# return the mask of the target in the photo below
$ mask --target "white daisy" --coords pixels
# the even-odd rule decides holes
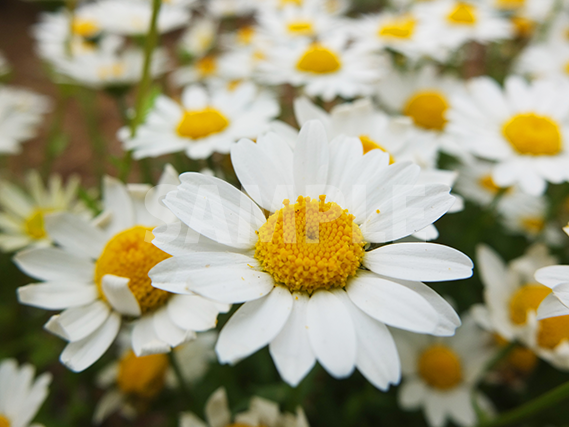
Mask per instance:
[[[267,130],[269,120],[279,114],[279,105],[270,93],[258,90],[253,83],[242,83],[232,91],[222,88],[207,90],[197,85],[187,87],[182,94],[180,104],[165,96],[158,97],[144,124],[138,130],[135,138],[131,139],[129,130],[125,128],[119,131],[119,138],[123,141],[125,149],[132,150],[134,158],[154,157],[168,153],[183,151],[191,158],[197,159],[208,158],[213,152],[228,153],[232,144],[242,137],[256,138],[258,133]]]
[[[517,69],[520,73],[528,74],[530,77],[538,79],[569,79],[569,42],[561,43],[537,44],[529,47],[524,50],[518,60]]]
[[[44,226],[44,216],[49,213],[62,212],[71,212],[82,216],[87,219],[92,216],[84,204],[76,198],[79,185],[79,179],[72,176],[64,186],[60,175],[52,175],[46,187],[37,171],[29,171],[26,177],[27,191],[26,191],[7,181],[0,181],[0,206],[3,210],[0,214],[0,248],[4,251],[9,252],[29,247],[50,245],[51,240]]]
[[[216,349],[220,363],[235,363],[267,345],[283,381],[296,386],[317,361],[335,378],[347,377],[357,368],[376,387],[383,389],[399,380],[399,360],[390,334],[385,324],[422,333],[451,336],[461,321],[448,303],[420,281],[452,280],[471,276],[472,263],[465,255],[449,247],[426,243],[394,243],[366,252],[367,242],[383,243],[395,241],[429,225],[445,213],[455,201],[446,185],[416,185],[420,167],[404,161],[389,165],[389,155],[375,149],[364,156],[361,140],[342,136],[328,143],[324,127],[318,120],[306,122],[300,131],[294,153],[284,140],[271,132],[254,142],[242,140],[232,148],[232,163],[243,188],[255,201],[225,182],[215,178],[193,173],[181,174],[182,184],[165,198],[164,203],[185,224],[223,246],[216,249],[209,244],[201,253],[190,253],[174,232],[164,227],[156,230],[154,244],[174,256],[157,265],[150,273],[155,287],[183,294],[193,291],[213,300],[236,303],[245,302],[222,328]],[[267,220],[260,207],[272,214]]]
[[[208,0],[205,4],[208,14],[220,18],[227,17],[248,15],[254,13],[256,9],[256,2],[253,0]]]
[[[178,296],[153,288],[147,273],[156,263],[170,256],[150,244],[152,228],[169,220],[158,202],[160,194],[146,185],[138,184],[125,185],[107,176],[104,183],[104,211],[94,224],[67,213],[52,215],[45,217],[46,230],[58,247],[27,250],[17,254],[13,260],[26,274],[46,282],[18,288],[18,296],[21,303],[51,310],[65,309],[61,314],[52,316],[45,326],[47,330],[69,341],[60,358],[67,367],[76,372],[82,371],[98,360],[113,342],[119,331],[123,317],[134,319],[131,341],[133,350],[137,356],[168,352],[171,348],[195,337],[195,331],[203,331],[215,327],[218,312],[228,310],[227,304],[214,303],[196,295]],[[171,167],[162,177],[160,184],[172,186],[178,181]]]
[[[19,367],[17,361],[13,359],[5,359],[0,364],[0,425],[10,427],[28,427],[48,395],[48,387],[53,377],[48,373],[44,373],[34,380],[35,369],[32,365],[26,364]],[[38,426],[38,424],[32,424],[32,426]]]
[[[533,35],[535,28],[540,24],[544,23],[552,12],[555,5],[555,0],[487,0],[485,2],[499,11],[508,13],[518,36],[527,37]]]
[[[209,17],[203,17],[195,18],[191,25],[186,30],[183,34],[178,43],[178,48],[183,52],[196,57],[202,57],[210,50],[214,43],[216,38],[219,24],[219,22]]]
[[[21,152],[21,144],[26,141],[36,136],[38,127],[44,119],[44,115],[51,110],[51,101],[46,97],[25,89],[10,86],[0,85],[0,154],[16,154]]]
[[[276,46],[272,49],[267,51],[265,59],[259,64],[259,78],[268,84],[276,85],[286,83],[296,86],[303,86],[306,94],[312,97],[318,96],[327,101],[331,100],[338,96],[346,98],[353,98],[357,96],[370,95],[373,89],[373,85],[384,74],[388,64],[383,56],[374,55],[366,46],[349,45],[347,37],[341,33],[335,33],[314,43],[308,40],[300,40],[296,43]]]
[[[544,245],[534,245],[528,249],[525,255],[512,261],[507,266],[497,253],[486,245],[480,245],[477,249],[477,259],[484,288],[485,305],[477,305],[473,312],[479,323],[509,342],[517,340],[528,347],[539,356],[561,369],[569,369],[569,316],[562,316],[538,321],[536,313],[541,302],[548,298],[548,302],[552,301],[551,289],[536,282],[534,275],[540,268],[553,265],[557,259],[550,255]],[[551,285],[545,277],[544,281]]]
[[[230,426],[249,427],[263,426],[264,427],[310,427],[302,409],[298,406],[296,414],[281,412],[277,403],[256,396],[251,399],[248,411],[238,413],[233,418],[230,410],[226,392],[224,388],[219,388],[210,396],[206,403],[204,410],[207,422],[203,421],[193,413],[187,412],[181,414],[180,418],[179,427],[226,427]]]
[[[546,39],[546,43],[559,44],[569,43],[569,16],[567,16],[567,13],[559,13],[555,18],[549,27],[547,32]]]
[[[473,402],[474,397],[483,408],[489,405],[487,398],[475,390],[476,385],[481,379],[487,364],[496,351],[489,334],[478,327],[471,316],[467,315],[463,319],[463,324],[453,337],[444,339],[401,332],[394,334],[402,360],[403,382],[399,390],[398,400],[401,407],[409,410],[422,408],[428,424],[432,427],[443,427],[449,420],[461,427],[476,425],[477,417]]]
[[[502,187],[507,187],[517,183],[524,192],[533,195],[542,195],[548,182],[559,183],[569,179],[569,145],[567,141],[569,129],[569,85],[551,81],[539,81],[529,84],[519,77],[511,76],[506,79],[504,90],[493,80],[487,77],[476,78],[469,82],[467,95],[458,95],[452,99],[450,109],[447,113],[449,131],[462,141],[464,147],[480,157],[496,161],[492,174],[493,182]]]

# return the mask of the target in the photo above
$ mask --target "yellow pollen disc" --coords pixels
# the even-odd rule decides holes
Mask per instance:
[[[569,74],[569,62],[568,62],[564,65],[563,69],[566,74]]]
[[[529,283],[518,289],[511,299],[509,304],[510,314],[510,320],[517,325],[524,325],[527,320],[527,314],[529,310],[537,311],[537,309],[544,298],[551,293],[551,290],[545,286],[537,283]]]
[[[276,282],[287,286],[290,290],[311,292],[322,288],[343,287],[349,277],[354,276],[362,261],[365,243],[360,228],[353,222],[354,217],[334,202],[325,202],[325,196],[321,196],[319,201],[299,196],[296,204],[291,205],[288,199],[283,200],[284,207],[270,216],[265,224],[259,229],[255,255],[265,271],[272,275]]]
[[[423,128],[440,131],[443,130],[447,122],[445,117],[445,113],[449,106],[445,97],[437,91],[419,91],[408,100],[404,109],[404,114],[412,118],[413,122],[418,126]]]
[[[314,43],[301,57],[297,64],[297,69],[301,71],[319,74],[331,73],[340,69],[341,65],[340,59],[335,53],[324,47]]]
[[[451,13],[447,16],[447,20],[452,24],[463,25],[474,25],[476,22],[476,9],[474,6],[467,3],[459,2],[455,7]]]
[[[205,56],[197,61],[195,65],[201,77],[207,77],[213,75],[217,69],[217,65],[215,57],[211,56]]]
[[[362,144],[363,149],[363,153],[366,154],[370,151],[375,150],[373,149],[378,149],[389,154],[390,160],[390,164],[393,164],[395,161],[394,157],[382,146],[372,140],[367,136],[362,134],[359,138]]]
[[[533,34],[536,27],[536,22],[530,19],[524,17],[518,16],[511,17],[511,22],[513,23],[515,30],[517,36],[525,38],[529,37]]]
[[[302,6],[303,2],[303,0],[280,0],[280,4],[279,2],[280,7],[284,7],[289,5],[298,6]]]
[[[462,380],[462,370],[460,358],[453,350],[441,344],[437,344],[429,347],[419,356],[418,367],[419,374],[427,384],[434,388],[442,390],[448,390],[458,385]]]
[[[41,239],[46,238],[47,234],[44,227],[44,215],[52,211],[53,210],[37,208],[33,211],[30,216],[27,217],[24,224],[26,234],[35,239]]]
[[[197,139],[204,138],[210,135],[221,132],[229,125],[229,121],[222,113],[215,109],[210,107],[208,107],[200,111],[185,111],[181,121],[179,123],[176,130],[179,136],[186,137],[193,139]]]
[[[309,36],[313,34],[314,32],[312,23],[309,21],[295,21],[297,22],[292,22],[287,25],[288,32],[294,35],[298,35]]]
[[[413,36],[416,24],[416,20],[411,17],[406,16],[402,17],[396,18],[389,22],[388,22],[379,29],[378,34],[381,37],[389,37],[403,39],[408,39]]]
[[[543,218],[537,217],[526,217],[528,218],[523,218],[521,221],[521,225],[523,229],[529,232],[529,233],[536,234],[542,231],[545,225],[545,222]]]
[[[161,391],[165,383],[166,372],[169,365],[168,357],[164,354],[160,354],[138,357],[130,350],[120,361],[117,378],[117,383],[118,387],[123,394],[134,395],[144,398],[152,398]]]
[[[519,154],[539,156],[540,155],[556,155],[561,151],[562,147],[561,135],[559,127],[557,123],[551,119],[531,113],[526,114],[518,114],[505,123],[502,130],[505,137],[512,146]]]
[[[499,191],[503,190],[503,188],[497,185],[494,181],[491,175],[485,175],[479,179],[479,185],[489,192],[493,194],[497,194]]]
[[[564,340],[569,340],[569,315],[562,316],[547,318],[539,321],[539,329],[537,338],[537,342],[539,346],[544,348],[553,349]]]
[[[11,424],[8,418],[7,419],[4,415],[0,414],[0,427],[10,427],[11,425]]]
[[[170,295],[168,292],[155,288],[151,284],[151,280],[148,276],[148,272],[156,265],[171,256],[152,244],[152,228],[136,226],[117,234],[107,243],[95,265],[95,282],[99,288],[100,294],[103,295],[102,288],[102,280],[103,276],[110,274],[130,279],[128,286],[135,297],[143,314],[161,306],[167,301]]]
[[[96,22],[90,20],[74,19],[72,23],[72,32],[77,35],[87,38],[93,37],[95,35],[99,32],[99,28]]]
[[[496,0],[495,4],[496,8],[504,10],[513,10],[521,8],[525,5],[526,1],[527,0]]]
[[[244,45],[247,45],[251,43],[254,35],[255,34],[255,30],[253,26],[247,26],[240,28],[237,32],[237,38],[238,42]]]

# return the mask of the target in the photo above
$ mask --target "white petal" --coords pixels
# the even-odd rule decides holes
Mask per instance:
[[[255,232],[267,221],[261,210],[251,199],[231,185],[217,178],[195,173],[184,173],[180,177],[182,183],[177,190],[169,193],[164,200],[164,204],[181,220],[191,228],[216,242],[243,249],[252,248],[257,240]]]
[[[20,303],[46,309],[54,310],[80,306],[91,303],[98,298],[98,291],[96,285],[86,285],[74,283],[63,282],[53,283],[48,282],[40,284],[32,284],[21,287],[17,289],[18,299]]]
[[[330,117],[328,113],[324,110],[317,106],[313,103],[306,97],[302,96],[295,99],[294,102],[294,112],[297,123],[301,127],[306,123],[311,120],[317,120],[321,121],[324,125],[326,129],[330,129]]]
[[[427,281],[442,281],[466,278],[472,275],[473,263],[468,257],[458,250],[442,245],[431,243],[397,243],[383,246],[365,254],[363,264],[368,268],[378,274],[406,280]]]
[[[105,297],[115,310],[124,315],[131,316],[141,316],[141,310],[138,301],[128,286],[130,279],[108,274],[102,277],[102,287]]]
[[[318,361],[331,375],[337,378],[342,378],[350,376],[355,368],[356,358],[356,336],[352,319],[344,305],[335,295],[328,291],[318,290],[309,299],[306,318],[307,318],[308,333],[311,345]]]
[[[401,407],[405,409],[415,409],[419,407],[423,400],[427,392],[423,383],[417,380],[406,380],[401,386],[399,390],[398,400]]]
[[[170,346],[164,340],[157,336],[154,324],[153,314],[149,314],[142,317],[135,322],[132,331],[132,337],[131,341],[133,350],[137,357],[160,353],[166,353],[170,351]]]
[[[94,264],[90,261],[86,259],[57,248],[50,247],[26,250],[18,253],[13,259],[16,264],[23,272],[32,277],[47,281],[55,280],[68,281],[75,280],[88,283],[93,280],[94,270]]]
[[[121,319],[119,313],[111,313],[103,325],[91,335],[79,341],[69,343],[63,351],[60,357],[61,362],[74,372],[81,372],[90,366],[100,358],[110,346],[113,342],[118,333],[120,327]]]
[[[306,293],[297,292],[293,294],[293,307],[288,320],[278,335],[270,342],[269,349],[276,367],[283,380],[295,388],[314,366],[316,359],[309,341],[306,314],[309,298]]]
[[[207,401],[204,410],[206,418],[210,427],[225,427],[229,425],[231,421],[231,414],[229,408],[227,396],[224,388],[220,386],[210,397]]]
[[[557,285],[561,283],[565,283],[569,282],[569,266],[565,265],[556,265],[552,266],[544,267],[536,271],[535,276],[536,280],[541,283],[548,287],[552,288]]]
[[[470,426],[476,424],[476,414],[472,402],[472,397],[469,389],[465,387],[455,390],[449,394],[449,401],[447,405],[450,416],[457,425]]]
[[[209,427],[205,422],[198,418],[195,414],[191,413],[180,413],[179,427]]]
[[[432,306],[418,293],[393,281],[388,280],[369,272],[361,271],[356,277],[349,281],[346,290],[351,300],[362,310],[373,318],[388,325],[418,333],[433,333],[437,328],[439,321],[439,316]]]
[[[153,314],[154,326],[157,336],[173,348],[183,343],[192,339],[195,339],[196,335],[193,331],[189,331],[176,325],[172,320],[166,306],[164,306],[157,310]]]
[[[103,395],[100,399],[96,406],[93,417],[93,423],[97,425],[102,423],[107,417],[116,412],[125,404],[124,400],[125,396],[117,390],[111,390]]]
[[[537,320],[541,320],[547,318],[560,316],[569,315],[569,308],[565,305],[557,298],[555,294],[549,294],[541,303],[538,308],[537,315]]]
[[[444,424],[447,417],[447,412],[444,397],[437,393],[431,392],[426,395],[426,401],[424,405],[424,410],[425,416],[429,424],[433,427],[443,427]]]
[[[71,342],[85,338],[99,328],[105,321],[110,313],[110,309],[108,305],[102,301],[98,300],[89,305],[70,308],[64,311],[59,315],[53,315],[44,327],[51,332]]]
[[[109,176],[105,176],[103,182],[103,203],[105,211],[110,211],[112,215],[110,224],[105,231],[112,236],[119,232],[135,226],[135,221],[133,208],[130,196],[124,184],[118,180]]]
[[[569,307],[569,283],[560,283],[553,288],[553,292],[555,295],[565,306]]]
[[[316,120],[312,120],[303,125],[299,133],[298,142],[295,148],[293,162],[294,186],[295,194],[312,197],[317,199],[319,195],[323,194],[328,175],[329,150],[326,132],[322,123]]]
[[[14,427],[18,425],[28,426],[32,419],[33,419],[45,400],[49,392],[48,387],[52,380],[52,375],[49,373],[44,373],[37,378],[28,393],[24,400],[20,402],[24,410],[20,412],[17,421],[14,419]]]
[[[488,288],[500,289],[506,284],[508,275],[505,264],[496,252],[486,245],[478,245],[476,249],[476,255],[477,263],[483,284]]]
[[[65,212],[45,216],[45,228],[50,237],[69,252],[85,258],[91,258],[96,259],[101,253],[106,243],[106,237],[104,233],[79,216]]]
[[[216,347],[216,352],[221,363],[235,363],[241,359],[246,357],[268,344],[280,333],[290,315],[293,303],[289,290],[283,287],[277,286],[266,297],[243,304],[232,316],[221,331]]]
[[[171,297],[167,307],[168,312],[173,322],[179,327],[185,330],[204,331],[215,327],[217,323],[217,317],[219,313],[216,305],[212,302],[198,295],[176,295]]]

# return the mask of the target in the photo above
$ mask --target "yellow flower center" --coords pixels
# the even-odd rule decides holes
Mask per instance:
[[[483,188],[489,192],[493,194],[497,194],[499,191],[503,190],[503,188],[497,185],[490,174],[484,176],[479,179],[479,185]],[[509,191],[509,187],[508,190],[506,191]]]
[[[462,370],[460,358],[453,350],[446,346],[441,344],[436,344],[429,347],[419,356],[418,367],[419,374],[427,384],[434,388],[442,390],[447,390],[452,388],[459,384],[462,380]]]
[[[115,63],[113,64],[99,67],[97,71],[98,76],[101,80],[105,80],[111,78],[116,78],[120,77],[125,74],[126,69],[123,63]]]
[[[202,78],[207,77],[212,75],[217,71],[217,65],[216,60],[214,56],[208,55],[198,60],[195,65],[199,73]]]
[[[253,26],[247,26],[240,28],[237,32],[237,39],[240,44],[247,45],[251,43],[254,35],[255,34],[255,30]]]
[[[282,7],[284,7],[288,5],[298,6],[302,6],[303,2],[303,0],[280,0],[279,6]]]
[[[72,28],[72,32],[75,34],[85,38],[90,38],[97,34],[100,30],[96,22],[91,20],[81,19],[75,18],[71,24]]]
[[[31,237],[35,239],[44,239],[47,235],[44,225],[44,215],[53,211],[49,209],[36,208],[26,219],[24,223],[25,228],[25,232]]]
[[[545,225],[544,219],[540,217],[527,217],[521,219],[521,225],[523,229],[532,234],[536,234],[542,231]]]
[[[265,224],[259,229],[255,255],[265,271],[272,275],[276,282],[287,286],[290,290],[311,292],[322,288],[343,287],[349,277],[354,276],[363,258],[365,244],[361,230],[353,221],[355,217],[333,202],[325,202],[325,196],[321,196],[319,201],[299,196],[296,204],[291,205],[288,199],[283,200],[284,207],[270,216]]]
[[[525,5],[526,1],[527,0],[496,0],[495,3],[495,7],[499,9],[506,10],[512,10],[521,8]]]
[[[544,348],[553,349],[564,340],[569,340],[569,315],[561,316],[544,319],[539,321],[539,330],[537,338],[537,343]]]
[[[505,137],[512,146],[519,154],[539,156],[540,155],[556,155],[561,151],[562,147],[561,135],[559,127],[557,123],[551,119],[531,113],[525,114],[518,114],[505,123],[502,130]]]
[[[324,47],[318,44],[313,44],[301,57],[297,64],[297,69],[301,71],[319,74],[333,73],[341,68],[341,63],[339,57],[335,53]]]
[[[514,16],[510,18],[514,26],[517,37],[528,37],[532,35],[534,31],[536,26],[536,22],[530,19],[520,16]]]
[[[4,415],[0,414],[0,427],[10,427],[11,425],[10,421]]]
[[[527,315],[528,311],[532,310],[536,311],[542,301],[551,291],[549,288],[537,283],[531,283],[525,285],[516,291],[516,292],[511,299],[509,304],[510,314],[510,318],[513,323],[517,325],[524,325],[527,320]]]
[[[164,354],[160,354],[138,357],[130,350],[120,361],[117,378],[117,383],[118,387],[123,394],[134,395],[143,398],[151,398],[158,394],[162,389],[165,382],[166,372],[169,365],[168,357]]]
[[[360,135],[359,138],[362,144],[363,149],[363,153],[366,154],[370,151],[376,149],[378,149],[389,154],[390,160],[390,164],[393,164],[395,161],[394,157],[384,147],[372,140],[366,135]]]
[[[518,372],[524,374],[528,374],[533,371],[538,361],[537,357],[533,351],[525,347],[517,345],[511,349],[506,358],[505,363],[508,367],[512,368]],[[494,334],[494,338],[498,347],[506,347],[510,342],[508,341],[498,334]]]
[[[141,226],[136,226],[116,234],[107,244],[95,265],[95,282],[99,288],[100,294],[104,295],[102,291],[102,279],[107,273],[129,279],[128,287],[134,295],[143,314],[161,306],[167,301],[170,295],[168,292],[155,288],[151,284],[151,280],[148,276],[149,270],[162,261],[170,257],[170,255],[162,251],[152,244],[152,228]]]
[[[314,32],[312,23],[309,21],[296,21],[288,24],[287,27],[288,32],[294,35],[303,36],[308,36],[313,34]]]
[[[229,121],[222,113],[215,109],[210,107],[208,107],[200,111],[185,111],[183,116],[176,129],[179,136],[194,139],[204,138],[210,135],[221,132],[229,125]]]
[[[401,17],[398,17],[388,22],[379,29],[378,34],[381,37],[389,37],[403,39],[408,39],[412,37],[414,33],[416,24],[416,20],[409,16],[405,16]]]
[[[475,7],[467,3],[459,2],[447,17],[447,19],[451,24],[462,25],[474,25],[476,22],[476,16],[477,12]]]
[[[447,122],[445,117],[445,113],[449,106],[445,97],[437,91],[420,91],[409,99],[404,109],[404,114],[412,118],[413,122],[418,126],[427,129],[440,131],[443,130]]]

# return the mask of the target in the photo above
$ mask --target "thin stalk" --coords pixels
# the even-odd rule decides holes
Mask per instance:
[[[191,394],[183,376],[179,365],[176,359],[174,354],[174,350],[168,353],[169,361],[172,368],[177,379],[179,388],[186,399],[189,400],[191,399]]]
[[[99,125],[96,113],[97,113],[96,102],[96,93],[87,89],[82,92],[79,98],[81,102],[85,117],[86,125],[87,130],[92,147],[95,159],[95,174],[98,183],[101,183],[104,172],[104,168],[106,157],[106,144],[100,133]]]
[[[522,421],[526,421],[529,417],[534,416],[546,409],[559,403],[569,398],[569,382],[567,382],[533,400],[515,409],[505,413],[490,421],[479,424],[478,427],[498,427],[510,425]]]
[[[43,165],[42,166],[42,175],[46,180],[50,173],[53,163],[61,150],[57,147],[58,141],[58,136],[60,135],[66,110],[70,96],[67,91],[61,90],[54,114],[54,117],[47,136],[47,143],[45,148]]]
[[[152,14],[150,22],[150,26],[147,34],[144,52],[144,59],[141,80],[139,84],[135,105],[135,111],[134,116],[130,122],[131,137],[135,137],[137,129],[143,118],[145,102],[151,82],[151,70],[152,56],[157,43],[158,37],[157,22],[162,0],[153,0],[152,5]],[[122,181],[126,181],[132,164],[132,154],[128,150],[123,158],[123,162],[119,176]]]

